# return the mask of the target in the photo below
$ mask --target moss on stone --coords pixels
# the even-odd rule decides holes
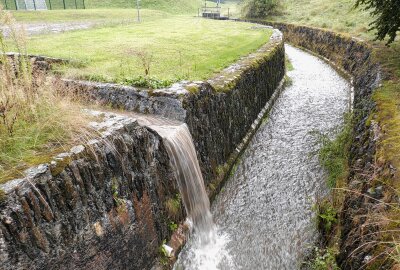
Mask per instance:
[[[6,202],[7,198],[7,196],[3,190],[1,188],[0,190],[0,205],[2,205]]]
[[[50,166],[50,171],[52,175],[52,176],[56,176],[63,172],[66,167],[71,163],[72,159],[70,157],[66,157],[61,160],[57,161],[58,162],[54,165]]]
[[[185,85],[185,89],[192,94],[197,94],[200,90],[199,85],[195,84],[190,84],[186,86]]]

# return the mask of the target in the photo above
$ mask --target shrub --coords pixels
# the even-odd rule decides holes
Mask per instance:
[[[279,0],[245,0],[242,10],[243,16],[249,18],[264,18],[271,15],[276,15],[280,12],[281,5]]]

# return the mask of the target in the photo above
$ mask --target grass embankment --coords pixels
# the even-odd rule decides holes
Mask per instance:
[[[9,51],[2,34],[0,31],[0,184],[8,180],[22,176],[25,169],[32,165],[45,162],[49,162],[52,156],[60,152],[68,151],[72,145],[81,144],[89,138],[95,138],[87,123],[92,119],[83,113],[81,104],[77,103],[78,97],[71,94],[71,91],[47,79],[39,73],[32,71],[30,61],[25,57],[12,61],[2,53]],[[25,40],[22,34],[15,30],[12,18],[5,13],[0,11],[0,25],[8,25],[12,31],[12,42],[21,54],[25,52]]]
[[[265,29],[254,29],[250,23],[207,20],[186,16],[170,16],[165,18],[158,18],[138,24],[116,25],[116,26],[69,32],[55,35],[51,34],[31,37],[28,42],[28,53],[38,54],[75,60],[73,65],[59,67],[59,71],[66,77],[73,78],[122,83],[134,84],[140,76],[145,76],[145,66],[149,66],[148,77],[154,78],[164,86],[164,82],[169,82],[183,79],[192,80],[199,80],[206,79],[234,62],[239,58],[252,52],[268,41],[272,31]]]
[[[384,46],[384,42],[373,41],[374,32],[368,32],[369,24],[373,19],[368,12],[353,8],[354,0],[337,0],[333,1],[315,0],[284,0],[283,15],[268,19],[329,29],[341,32],[345,32],[365,40],[373,46],[375,59],[381,63],[385,77],[382,86],[375,91],[373,98],[377,105],[376,109],[367,124],[371,124],[372,120],[378,123],[381,129],[381,136],[377,144],[377,151],[375,157],[374,168],[384,168],[381,172],[375,174],[369,182],[372,187],[384,186],[384,197],[380,203],[382,211],[372,212],[366,216],[367,222],[380,227],[376,234],[378,239],[377,243],[368,243],[376,247],[374,256],[381,256],[378,260],[374,260],[364,266],[367,269],[379,269],[387,259],[392,259],[395,263],[400,264],[400,245],[399,241],[400,211],[399,205],[393,202],[393,198],[400,196],[400,84],[400,40],[398,39],[389,47]],[[346,180],[349,167],[344,163],[347,154],[340,149],[346,149],[346,143],[342,140],[347,132],[345,128],[343,133],[334,141],[327,141],[321,153],[322,162],[328,170],[330,182],[335,179],[334,187],[346,189]],[[331,218],[340,210],[343,192],[334,191],[334,196],[332,201],[335,211],[326,211],[322,208],[323,213],[319,215],[321,223],[325,222],[326,217]],[[388,164],[393,165],[397,170],[393,173]],[[333,249],[327,249],[329,254]],[[317,264],[321,256],[316,259]],[[318,267],[314,269],[327,269]],[[335,243],[334,239],[331,244]]]

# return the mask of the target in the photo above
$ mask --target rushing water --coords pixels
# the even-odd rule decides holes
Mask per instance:
[[[291,269],[298,269],[305,253],[316,239],[317,233],[313,219],[312,205],[316,198],[327,193],[323,171],[318,161],[317,153],[319,145],[315,132],[330,133],[343,122],[343,113],[348,110],[350,87],[349,83],[337,74],[335,70],[321,60],[293,47],[286,46],[286,51],[295,70],[287,72],[293,83],[285,89],[276,102],[265,123],[261,126],[243,155],[234,174],[219,195],[213,205],[212,211],[217,227],[215,242],[220,244],[207,247],[201,246],[191,239],[181,253],[175,269],[205,270],[212,269]]]
[[[141,125],[145,125],[153,129],[162,137],[168,153],[178,183],[181,196],[188,216],[187,221],[191,228],[191,240],[192,246],[195,246],[197,252],[191,256],[191,265],[197,265],[198,269],[206,269],[213,270],[208,265],[217,265],[219,259],[228,257],[228,255],[222,252],[215,257],[214,253],[225,249],[226,239],[219,236],[210,211],[210,203],[205,188],[203,179],[198,161],[196,152],[191,135],[186,124],[179,123],[172,120],[164,119],[141,115],[135,115]]]

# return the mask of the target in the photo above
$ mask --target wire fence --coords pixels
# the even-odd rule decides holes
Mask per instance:
[[[50,10],[59,9],[86,9],[85,0],[0,0],[0,4],[4,9],[11,10],[39,10],[46,9]]]

